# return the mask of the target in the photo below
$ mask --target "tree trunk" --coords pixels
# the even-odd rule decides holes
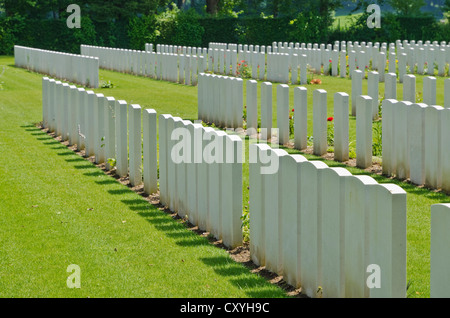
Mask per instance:
[[[217,14],[218,10],[218,5],[220,0],[206,0],[206,12],[210,14]]]

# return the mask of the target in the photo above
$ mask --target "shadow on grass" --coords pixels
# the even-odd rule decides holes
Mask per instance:
[[[246,290],[246,294],[251,297],[273,298],[280,297],[285,297],[284,293],[280,291],[279,293],[275,292],[270,286],[257,275],[248,276],[248,269],[240,264],[237,263],[224,256],[218,256],[214,257],[201,258],[201,261],[208,266],[212,267],[215,272],[222,276],[228,277],[232,277],[229,281],[236,286],[242,289]]]

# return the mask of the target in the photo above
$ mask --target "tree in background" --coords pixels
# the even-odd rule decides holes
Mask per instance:
[[[421,12],[421,8],[425,6],[426,4],[425,0],[387,0],[387,3],[395,10],[397,14],[405,16],[412,16],[419,15]]]
[[[442,10],[444,14],[445,17],[450,20],[450,0],[445,0],[444,4],[443,5]]]

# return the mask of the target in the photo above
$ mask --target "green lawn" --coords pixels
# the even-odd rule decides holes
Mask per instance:
[[[0,57],[0,65],[8,67],[1,78],[0,103],[0,175],[0,297],[239,297],[285,297],[285,292],[231,259],[226,251],[212,246],[206,239],[195,234],[136,194],[35,127],[41,119],[41,75],[13,67],[13,57]],[[115,81],[119,87],[106,92],[122,98],[137,96],[134,101],[151,106],[174,113],[185,114],[187,98],[194,99],[195,89],[178,87],[174,85],[120,75]],[[65,283],[69,275],[66,270],[70,264],[78,264],[81,270],[81,289],[69,289]],[[161,96],[164,87],[167,95]]]
[[[0,82],[2,86],[0,104],[3,115],[0,119],[0,172],[3,176],[0,182],[0,192],[2,200],[0,226],[4,231],[0,232],[0,296],[31,297],[137,297],[276,297],[284,295],[283,291],[269,284],[240,265],[232,262],[227,253],[208,244],[206,240],[184,229],[182,225],[156,209],[139,196],[118,183],[98,169],[40,131],[33,124],[41,120],[41,75],[12,67],[13,58],[1,57],[0,65],[9,65]],[[408,265],[409,297],[429,297],[430,245],[430,206],[435,203],[450,202],[450,198],[445,195],[372,174],[379,183],[396,183],[407,191],[408,217]],[[96,89],[97,92],[156,110],[159,114],[166,113],[192,120],[197,118],[197,88],[102,70],[100,74],[102,80],[111,81],[115,88]],[[337,92],[347,92],[350,96],[351,80],[319,75],[323,85],[308,85],[308,100],[311,110],[313,89],[322,88],[328,91],[328,114],[333,115],[333,95]],[[82,272],[82,287],[79,291],[66,288],[67,268],[69,264],[79,264]],[[244,164],[244,206],[248,206],[248,164]],[[443,104],[443,78],[438,78],[437,104]],[[350,120],[350,140],[355,140],[355,120]],[[422,92],[422,76],[417,76],[417,91]],[[310,112],[308,133],[312,135],[312,110]],[[366,173],[355,168],[348,168],[354,174]],[[363,81],[363,93],[367,93],[367,81]],[[329,166],[339,166],[337,162],[325,161]],[[276,83],[272,97],[276,106]],[[398,85],[398,96],[402,97],[402,85]],[[276,110],[274,106],[273,122],[276,128]],[[384,94],[384,84],[380,84],[380,95]],[[305,154],[308,159],[323,159]],[[291,153],[300,153],[292,149],[286,149]],[[293,104],[293,92],[291,88],[291,104]]]
[[[358,19],[359,17],[363,15],[363,12],[357,12],[359,13],[348,14],[338,13],[340,14],[334,16],[333,28],[341,27],[339,28],[344,29],[345,29],[352,25],[354,21]]]

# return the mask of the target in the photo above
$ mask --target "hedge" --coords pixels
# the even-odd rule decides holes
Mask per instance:
[[[450,33],[450,24],[439,24],[432,16],[418,17],[400,17],[392,15],[388,15],[382,18],[382,27],[378,29],[369,29],[366,24],[367,15],[363,15],[347,29],[332,29],[326,26],[329,22],[327,18],[315,16],[310,13],[303,13],[295,17],[269,18],[222,18],[200,17],[184,13],[169,19],[159,21],[153,17],[147,19],[141,23],[134,18],[133,22],[122,20],[98,23],[94,22],[88,17],[82,17],[82,29],[71,29],[67,28],[65,19],[27,20],[19,16],[5,17],[0,17],[0,54],[12,55],[14,44],[73,53],[79,53],[81,44],[96,45],[123,48],[144,49],[143,44],[151,38],[153,43],[176,44],[190,46],[198,46],[207,47],[209,42],[268,45],[274,41],[289,42],[331,43],[337,40],[355,41],[392,42],[398,39],[439,41],[448,40]]]

